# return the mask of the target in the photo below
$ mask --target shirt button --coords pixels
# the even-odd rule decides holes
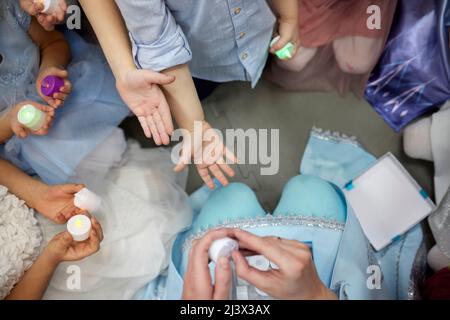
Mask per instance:
[[[239,39],[241,39],[245,37],[246,35],[246,33],[245,32],[241,32],[239,35]]]
[[[242,60],[246,60],[248,57],[248,53],[244,52],[244,54],[243,52],[241,56]]]
[[[235,15],[239,15],[241,12],[241,8],[236,8],[234,11]]]

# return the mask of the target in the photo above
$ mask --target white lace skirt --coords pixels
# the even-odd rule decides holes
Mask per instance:
[[[6,187],[0,185],[0,299],[4,299],[10,292],[23,275],[25,271],[29,269],[39,254],[42,240],[42,233],[38,223],[34,216],[34,211],[27,207],[25,203],[14,195],[9,193]]]

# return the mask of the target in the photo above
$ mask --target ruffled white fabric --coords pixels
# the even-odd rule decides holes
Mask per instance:
[[[26,206],[24,202],[8,192],[6,187],[0,185],[0,299],[4,299],[8,295],[14,286],[21,278],[25,271],[29,269],[39,254],[42,240],[42,233],[38,223],[34,216],[34,211]]]
[[[191,224],[192,215],[187,196],[178,175],[173,174],[173,166],[169,151],[162,149],[142,149],[135,141],[124,145],[119,134],[114,134],[90,156],[77,171],[78,175],[75,182],[83,182],[93,191],[100,195],[103,201],[102,208],[96,215],[104,230],[105,238],[98,253],[81,261],[61,263],[55,274],[43,299],[131,299],[136,292],[158,276],[168,265],[171,247],[176,235]],[[42,223],[46,241],[63,228],[49,223],[42,219]],[[79,270],[79,288],[68,285],[75,275],[72,270]],[[117,166],[102,177],[109,165]],[[125,146],[126,152],[121,156]]]

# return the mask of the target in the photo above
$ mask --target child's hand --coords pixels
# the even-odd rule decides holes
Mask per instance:
[[[63,105],[64,101],[68,98],[68,96],[71,92],[71,87],[72,87],[71,83],[68,78],[68,71],[54,67],[47,68],[41,69],[37,79],[36,84],[37,91],[41,98],[53,108],[57,108]],[[41,88],[42,82],[47,76],[56,76],[64,79],[64,86],[60,90],[60,92],[54,94],[53,97],[47,97],[41,92]]]
[[[75,242],[68,231],[63,232],[55,236],[48,244],[44,250],[43,255],[55,263],[59,263],[65,261],[76,261],[81,260],[99,251],[101,242],[103,239],[103,232],[101,226],[94,217],[91,217],[92,228],[88,240],[81,242]]]
[[[20,4],[23,10],[32,16],[36,16],[38,21],[42,26],[45,30],[50,31],[54,30],[54,25],[60,23],[64,20],[67,9],[67,5],[65,0],[59,0],[59,5],[57,9],[51,14],[45,14],[41,13],[44,9],[44,5],[42,1],[36,0],[20,0]]]
[[[300,46],[299,32],[299,28],[297,19],[280,19],[278,29],[278,31],[280,38],[270,49],[270,51],[273,55],[277,51],[283,49],[291,41],[295,46],[295,51],[292,56],[294,57]]]
[[[157,145],[163,144],[167,145],[171,142],[169,137],[173,132],[173,124],[170,110],[164,94],[158,85],[170,84],[175,78],[148,70],[134,70],[126,72],[123,78],[117,80],[117,88],[122,98],[133,113],[137,116],[147,138],[153,138]]]
[[[228,185],[228,180],[226,176],[233,177],[234,173],[233,169],[227,164],[225,159],[228,159],[232,163],[236,163],[236,157],[224,144],[222,139],[215,130],[211,128],[210,124],[203,120],[201,128],[201,132],[193,132],[189,133],[190,137],[184,137],[183,142],[181,158],[174,170],[177,172],[181,172],[191,161],[193,159],[200,176],[210,189],[214,189],[215,185],[213,180],[210,174],[211,174],[224,186]],[[202,139],[202,141],[194,141],[194,139]]]
[[[58,224],[64,224],[73,216],[79,214],[83,211],[74,205],[74,195],[86,186],[82,185],[76,184],[69,184],[67,185],[58,185],[52,186],[46,185],[42,185],[42,187],[35,191],[35,210],[50,220]]]
[[[18,104],[9,112],[10,118],[11,129],[16,136],[22,139],[26,138],[29,134],[38,135],[47,135],[52,123],[54,117],[55,111],[52,107],[43,105],[39,103],[31,101],[25,101]],[[32,131],[27,128],[20,123],[19,122],[17,117],[19,111],[23,106],[28,104],[31,104],[45,113],[46,115],[45,121],[41,129],[37,131]]]

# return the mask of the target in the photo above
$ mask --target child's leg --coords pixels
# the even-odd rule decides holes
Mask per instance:
[[[278,65],[283,68],[287,70],[295,72],[299,72],[303,70],[306,66],[312,59],[315,55],[317,51],[317,48],[312,48],[300,47],[295,56],[292,59],[284,61],[282,60],[277,60]]]
[[[358,36],[350,36],[337,39],[333,42],[333,47],[336,59],[341,70],[347,73],[354,74],[364,74],[370,72],[375,65],[383,49],[383,42],[381,38],[370,38]]]
[[[300,175],[291,179],[284,188],[281,199],[274,213],[274,216],[293,215],[305,216],[323,219],[334,220],[344,223],[346,220],[346,203],[340,191],[330,183],[317,177],[305,175]]]
[[[232,183],[226,187],[221,187],[213,191],[203,206],[199,214],[194,221],[192,231],[197,232],[203,228],[214,227],[224,222],[240,219],[259,217],[264,217],[266,213],[260,204],[254,192],[247,185],[240,183]]]

